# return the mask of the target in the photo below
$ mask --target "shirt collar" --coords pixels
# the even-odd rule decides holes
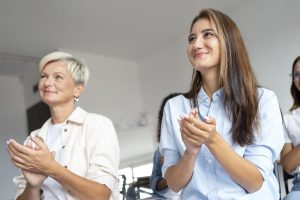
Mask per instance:
[[[208,96],[203,88],[202,86],[198,94],[198,99],[200,104],[203,103],[210,103],[210,100]],[[215,92],[213,93],[212,100],[214,102],[221,101],[222,98],[224,94],[224,88],[221,88],[219,89]]]
[[[81,108],[80,107],[76,107],[76,108],[71,114],[66,121],[67,122],[73,122],[79,124],[83,124],[85,117],[86,119],[87,112]]]

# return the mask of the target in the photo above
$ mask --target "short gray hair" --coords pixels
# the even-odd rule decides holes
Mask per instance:
[[[74,81],[76,85],[79,84],[83,84],[84,86],[87,84],[89,77],[89,70],[87,66],[79,60],[70,54],[63,52],[53,52],[46,55],[40,60],[39,67],[39,71],[41,72],[47,64],[58,61],[65,62],[67,62],[67,67],[71,74]]]

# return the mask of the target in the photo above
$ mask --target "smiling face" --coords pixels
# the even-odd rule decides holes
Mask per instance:
[[[213,68],[215,72],[219,67],[220,63],[220,44],[218,39],[208,19],[202,18],[196,22],[193,26],[190,34],[188,38],[188,42],[189,42],[187,51],[189,59],[191,63],[195,70],[199,71],[203,76],[207,71],[211,71]]]
[[[67,67],[67,62],[62,62],[56,61],[58,62],[52,62],[46,65],[41,72],[41,77],[39,83],[39,89],[41,98],[43,102],[50,106],[57,106],[67,104],[74,104],[74,96],[78,97],[81,94],[83,87],[82,85],[76,85],[72,77],[70,72]]]

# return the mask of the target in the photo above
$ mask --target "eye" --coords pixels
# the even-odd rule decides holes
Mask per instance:
[[[44,74],[41,74],[40,79],[43,79],[48,77]]]
[[[300,75],[300,71],[294,71],[292,75],[293,79],[299,79]]]
[[[188,39],[188,43],[190,44],[195,42],[196,38],[197,37],[193,34],[189,36]]]
[[[210,31],[206,31],[208,32],[204,32],[203,37],[207,39],[208,39],[214,36],[214,33]]]
[[[60,75],[56,75],[55,78],[57,80],[63,80],[63,77]]]

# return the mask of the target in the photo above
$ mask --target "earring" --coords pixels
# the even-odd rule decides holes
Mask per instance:
[[[79,97],[74,96],[76,97],[74,97],[75,102],[78,102],[79,101]]]

